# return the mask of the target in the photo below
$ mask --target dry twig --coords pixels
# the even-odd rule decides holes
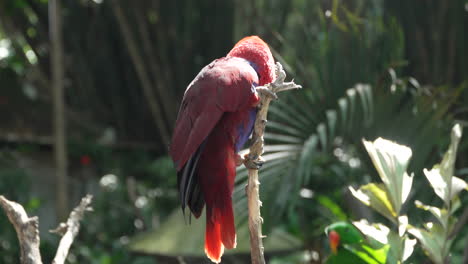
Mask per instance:
[[[18,239],[20,243],[20,260],[21,264],[42,264],[41,256],[39,249],[40,241],[38,227],[38,220],[37,216],[29,218],[22,205],[15,202],[10,201],[3,196],[0,196],[0,204],[3,209],[7,215],[10,221],[13,225],[16,231]]]
[[[294,83],[294,81],[290,82],[284,82],[286,75],[281,64],[277,61],[276,68],[276,80],[268,85],[257,87],[257,91],[260,95],[261,99],[255,122],[252,141],[253,143],[248,154],[246,155],[244,164],[248,169],[248,183],[247,188],[249,219],[249,223],[251,250],[251,259],[253,264],[265,264],[263,251],[262,234],[261,228],[262,220],[260,212],[261,202],[259,198],[259,191],[258,170],[264,162],[262,158],[264,141],[263,136],[267,120],[267,114],[270,103],[272,99],[277,99],[276,93],[283,91],[301,88],[301,86]]]
[[[21,204],[7,200],[4,196],[0,196],[0,205],[3,209],[16,230],[20,246],[20,264],[42,264],[39,248],[40,242],[37,216],[29,217]],[[91,210],[89,206],[92,199],[92,195],[87,195],[82,199],[80,203],[71,213],[66,223],[61,223],[57,229],[50,231],[52,232],[61,234],[62,236],[56,255],[52,263],[55,264],[63,264],[68,254],[69,249],[79,231],[81,221],[85,211]]]
[[[78,206],[71,212],[69,217],[66,223],[60,223],[58,227],[54,230],[51,230],[51,232],[56,233],[63,235],[60,241],[58,249],[55,257],[52,264],[63,264],[65,261],[68,254],[70,248],[75,238],[79,231],[80,227],[80,222],[82,219],[85,211],[93,210],[89,206],[92,200],[92,195],[88,195],[83,198]]]

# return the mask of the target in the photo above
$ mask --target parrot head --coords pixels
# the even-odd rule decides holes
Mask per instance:
[[[337,254],[338,249],[340,245],[347,244],[355,244],[363,241],[363,236],[359,230],[355,226],[350,223],[346,222],[337,222],[332,224],[325,228],[325,232],[327,235],[329,240],[329,244],[331,249],[334,254]]]
[[[264,85],[272,82],[275,78],[275,63],[271,52],[267,44],[261,39],[257,36],[250,36],[242,39],[238,42],[228,54],[227,56],[242,58],[248,61],[253,67],[256,71],[259,77],[259,85]]]

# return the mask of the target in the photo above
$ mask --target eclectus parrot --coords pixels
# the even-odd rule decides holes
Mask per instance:
[[[257,36],[251,36],[240,40],[226,56],[215,60],[203,68],[186,89],[178,115],[170,147],[170,154],[173,160],[177,171],[179,192],[183,212],[186,206],[197,219],[201,214],[206,203],[206,218],[205,253],[214,262],[219,263],[225,248],[231,249],[236,247],[236,237],[232,201],[232,196],[236,171],[236,167],[242,163],[242,158],[237,154],[248,139],[252,132],[260,99],[256,91],[256,87],[270,83],[275,79],[275,65],[273,57],[267,44]]]

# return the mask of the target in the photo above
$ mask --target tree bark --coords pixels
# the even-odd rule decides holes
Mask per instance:
[[[51,61],[52,85],[53,93],[53,109],[54,131],[54,151],[56,167],[56,208],[58,221],[65,219],[68,211],[67,159],[66,136],[65,106],[64,95],[64,71],[63,54],[60,7],[60,0],[49,0],[49,29],[51,47],[50,51]]]
[[[246,189],[248,198],[249,222],[251,252],[251,262],[254,264],[265,264],[263,243],[262,240],[263,237],[261,227],[263,220],[260,213],[260,207],[262,203],[259,197],[259,181],[258,170],[264,162],[262,158],[264,143],[263,135],[267,121],[267,113],[271,100],[277,98],[276,93],[288,90],[302,88],[293,82],[284,82],[286,75],[281,64],[277,61],[276,68],[276,80],[268,85],[255,88],[259,94],[261,99],[254,126],[254,131],[252,140],[253,144],[250,148],[249,154],[246,155],[244,164],[248,169],[248,184]]]

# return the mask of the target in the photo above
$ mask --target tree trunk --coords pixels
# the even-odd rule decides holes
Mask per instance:
[[[53,102],[54,139],[54,151],[56,167],[56,209],[58,221],[66,219],[68,210],[67,166],[66,131],[64,92],[63,81],[64,69],[62,39],[61,24],[60,7],[60,0],[49,0],[49,23],[51,67],[52,80]]]

